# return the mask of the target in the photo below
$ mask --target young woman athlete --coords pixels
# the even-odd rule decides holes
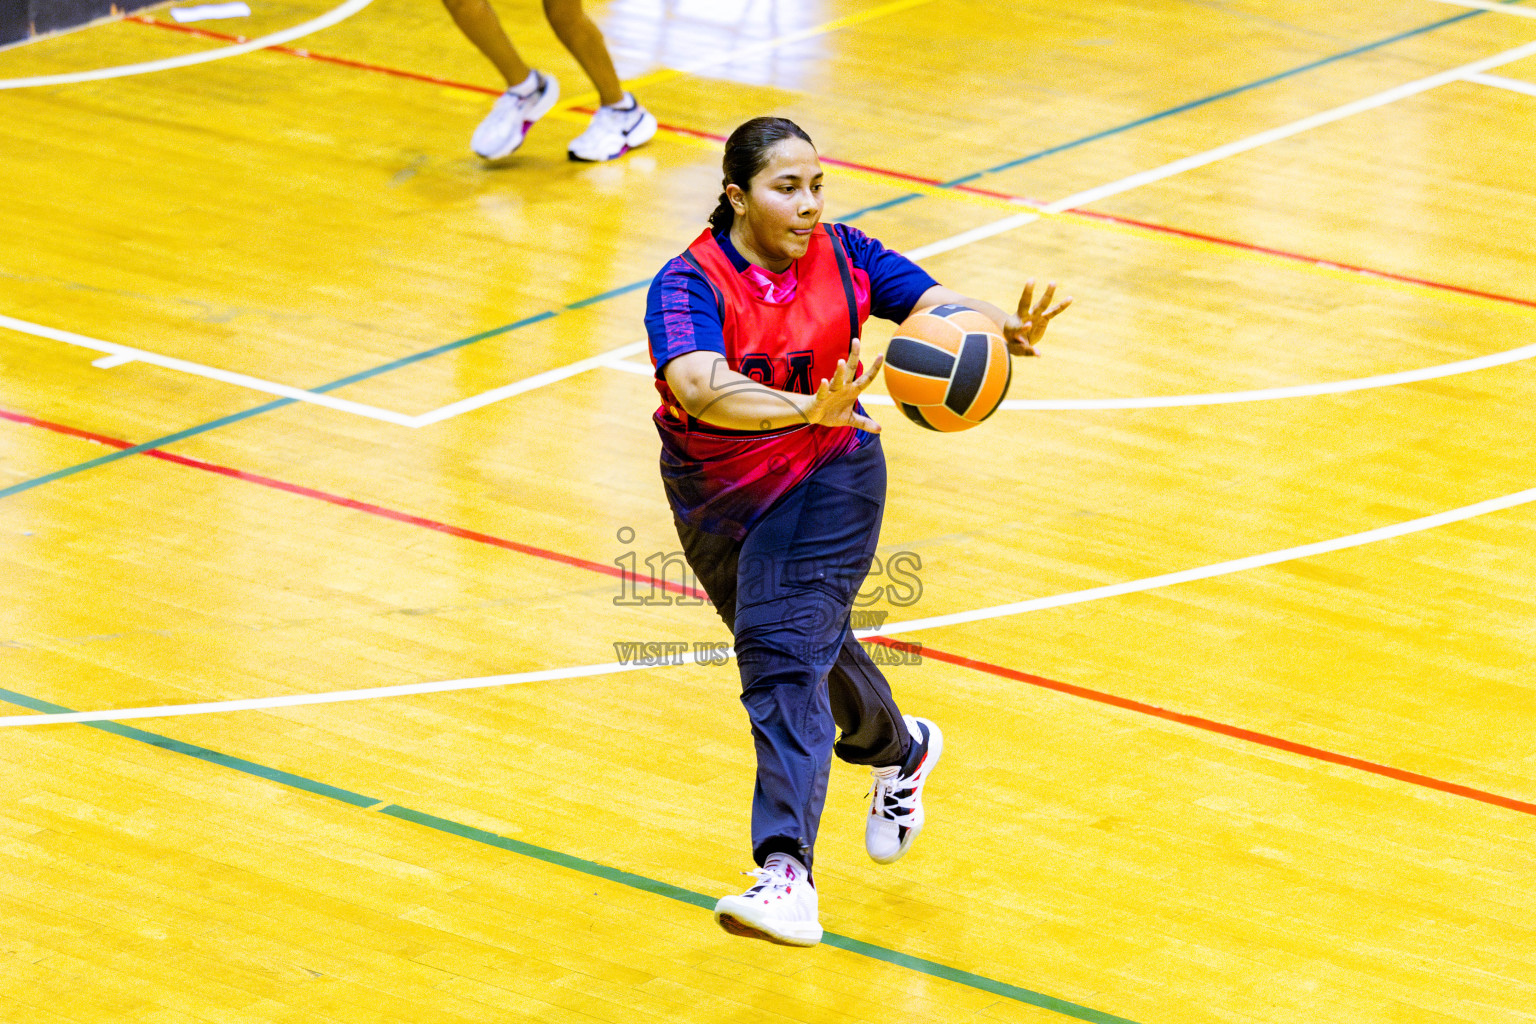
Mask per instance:
[[[923,825],[921,791],[942,750],[942,735],[932,721],[901,714],[887,683],[851,632],[850,609],[877,547],[887,479],[878,430],[856,401],[883,364],[880,357],[860,373],[859,329],[870,314],[900,323],[915,309],[948,303],[970,306],[996,321],[1014,354],[1031,355],[1049,323],[1071,300],[1050,307],[1054,284],[1035,305],[1028,284],[1015,315],[943,287],[918,266],[846,224],[821,225],[823,173],[809,136],[790,120],[759,117],[738,127],[725,145],[724,190],[707,229],[652,281],[645,318],[662,402],[654,417],[662,440],[661,473],[685,556],[734,637],[742,688],[758,755],[751,830],[757,883],[716,905],[715,920],[729,932],[791,945],[812,946],[822,938],[811,868],[832,756],[874,767],[874,793],[866,825],[866,852],[882,864],[903,856]]]

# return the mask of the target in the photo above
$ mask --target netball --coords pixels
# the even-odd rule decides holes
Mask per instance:
[[[929,430],[952,432],[972,428],[994,413],[1007,392],[1011,377],[1011,361],[1007,346],[992,319],[968,307],[953,304],[936,306],[915,312],[899,325],[886,352],[885,381],[889,394],[908,418]]]

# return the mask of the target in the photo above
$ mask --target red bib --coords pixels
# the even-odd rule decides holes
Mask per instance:
[[[863,313],[855,294],[850,264],[840,242],[820,224],[812,233],[807,254],[795,262],[798,282],[794,299],[779,305],[758,298],[709,230],[704,230],[683,255],[710,283],[719,303],[728,368],[778,390],[811,395],[849,353],[851,339],[858,335]],[[654,417],[663,439],[663,473],[674,508],[688,522],[708,531],[740,537],[773,502],[820,466],[856,446],[861,433],[852,428],[800,425],[764,432],[732,431],[695,420],[683,410],[663,378],[655,381],[664,403]]]
[[[796,262],[798,284],[794,300],[779,305],[759,299],[707,229],[690,246],[686,255],[705,274],[720,300],[727,359],[731,368],[775,389],[810,394],[835,371],[838,360],[847,356],[851,339],[859,333],[858,313],[848,261],[837,242],[824,226],[816,225],[806,255]]]

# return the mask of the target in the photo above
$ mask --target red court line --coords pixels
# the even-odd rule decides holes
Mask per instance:
[[[39,419],[0,408],[0,419],[38,427],[62,434],[121,449],[133,447],[131,443],[80,429]]]
[[[608,565],[521,543],[345,497],[157,449],[151,449],[141,453],[161,460],[325,502],[345,508],[416,526],[519,553],[621,578],[626,574],[618,565]],[[37,427],[121,449],[135,447],[130,442],[0,409],[0,418]],[[688,589],[661,579],[655,583],[671,592],[699,599],[708,599],[702,591]]]
[[[494,95],[499,95],[504,90],[438,78],[431,76],[312,52],[306,49],[278,45],[263,48],[289,55],[443,86]],[[205,38],[229,42],[243,43],[251,41],[246,36],[227,34],[170,22],[159,21],[148,16],[132,15],[125,20]]]
[[[1321,268],[1341,271],[1536,309],[1536,300],[1522,298],[1360,266],[1098,211],[1074,208],[1063,213],[1302,263]],[[857,170],[932,187],[983,196],[1037,209],[1045,206],[1045,202],[969,185],[947,185],[940,179],[872,166],[821,155],[824,164]],[[433,84],[499,96],[500,89],[459,82],[284,46],[267,48],[290,55]],[[146,16],[130,16],[127,20],[142,24],[224,41],[247,42],[247,38],[156,20]],[[726,136],[659,122],[659,127],[671,133],[721,143],[726,142]],[[586,113],[594,112],[590,107],[571,108]]]
[[[1047,205],[1044,201],[1027,199],[1009,194],[968,185],[947,185],[940,179],[872,166],[832,157],[818,153],[818,158],[823,163],[923,185],[988,197],[1028,207],[1040,208]],[[728,140],[728,136],[658,121],[659,128],[674,134],[712,141],[723,145]],[[595,107],[572,107],[576,111],[590,114],[595,113]]]
[[[1536,804],[1333,752],[1204,718],[1173,711],[1123,697],[1041,677],[1004,666],[938,650],[931,646],[872,636],[866,641],[988,674],[1262,746],[1535,816]],[[142,453],[158,459],[301,496],[515,552],[622,578],[623,569],[516,542],[376,505],[212,463],[155,449]],[[130,442],[0,409],[0,418],[123,449],[135,446]],[[702,598],[707,595],[661,580],[660,585],[672,592]]]
[[[1002,666],[936,650],[924,645],[916,653],[941,661],[1198,729],[1438,791],[1521,812],[1536,815],[1536,804],[1333,752],[1208,719],[1173,711],[1119,696],[1052,680]],[[905,646],[896,641],[877,637],[870,640],[900,649]]]
[[[1161,233],[1280,258],[1307,263],[1321,268],[1346,271],[1366,276],[1528,307],[1536,309],[1536,300],[1517,297],[1470,288],[1327,259],[1300,254],[1250,243],[1082,208],[1065,211],[1077,216],[1147,229]]]

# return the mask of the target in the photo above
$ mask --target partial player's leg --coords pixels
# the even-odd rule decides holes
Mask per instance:
[[[834,749],[839,758],[850,763],[872,765],[873,777],[870,809],[866,819],[866,852],[879,863],[889,863],[899,858],[911,847],[925,821],[921,792],[942,751],[943,737],[937,726],[931,721],[901,714],[882,673],[849,628],[845,634],[840,655],[828,677],[830,704],[841,734]]]
[[[601,31],[583,10],[581,0],[544,0],[544,8],[551,26],[562,43],[578,61],[598,92],[601,105],[586,130],[570,143],[568,154],[571,159],[586,161],[612,160],[650,140],[655,135],[658,126],[654,116],[640,106],[633,96],[623,90]]]
[[[522,59],[505,33],[499,19],[487,0],[444,0],[445,7],[463,33],[499,71],[509,87],[523,82],[532,70]]]
[[[861,643],[856,640],[850,628],[844,635],[838,659],[828,675],[829,695],[833,716],[841,733],[833,751],[841,760],[853,764],[879,766],[903,763],[910,744],[910,736],[888,683]]]
[[[544,9],[549,22],[557,37],[583,68],[599,95],[602,105],[615,105],[622,102],[624,94],[601,31],[583,10],[581,0],[544,0]]]
[[[839,658],[855,595],[867,572],[877,544],[886,472],[876,440],[825,465],[780,499],[745,537],[740,554],[734,633],[743,686],[742,699],[752,724],[758,764],[752,816],[753,853],[762,883],[740,896],[725,897],[716,906],[716,918],[726,929],[798,945],[819,940],[816,891],[810,875],[836,731],[827,688],[827,675]]]
[[[819,943],[821,934],[815,890],[806,865],[800,860],[798,843],[792,848],[764,850],[753,873],[758,881],[741,895],[725,896],[717,902],[714,916],[723,929],[737,936],[763,939],[785,945],[807,946]],[[741,541],[697,530],[673,516],[687,562],[729,628],[734,632]],[[787,831],[795,831],[799,825],[789,825]]]
[[[674,523],[686,561],[728,629],[734,634],[739,561],[741,542],[733,538],[701,531],[683,521],[674,514]]]
[[[483,158],[493,161],[508,156],[522,144],[530,127],[553,107],[559,96],[559,86],[554,78],[530,68],[522,59],[505,33],[499,19],[487,0],[444,0],[445,6],[461,30],[502,75],[509,86],[476,130],[470,147]]]

